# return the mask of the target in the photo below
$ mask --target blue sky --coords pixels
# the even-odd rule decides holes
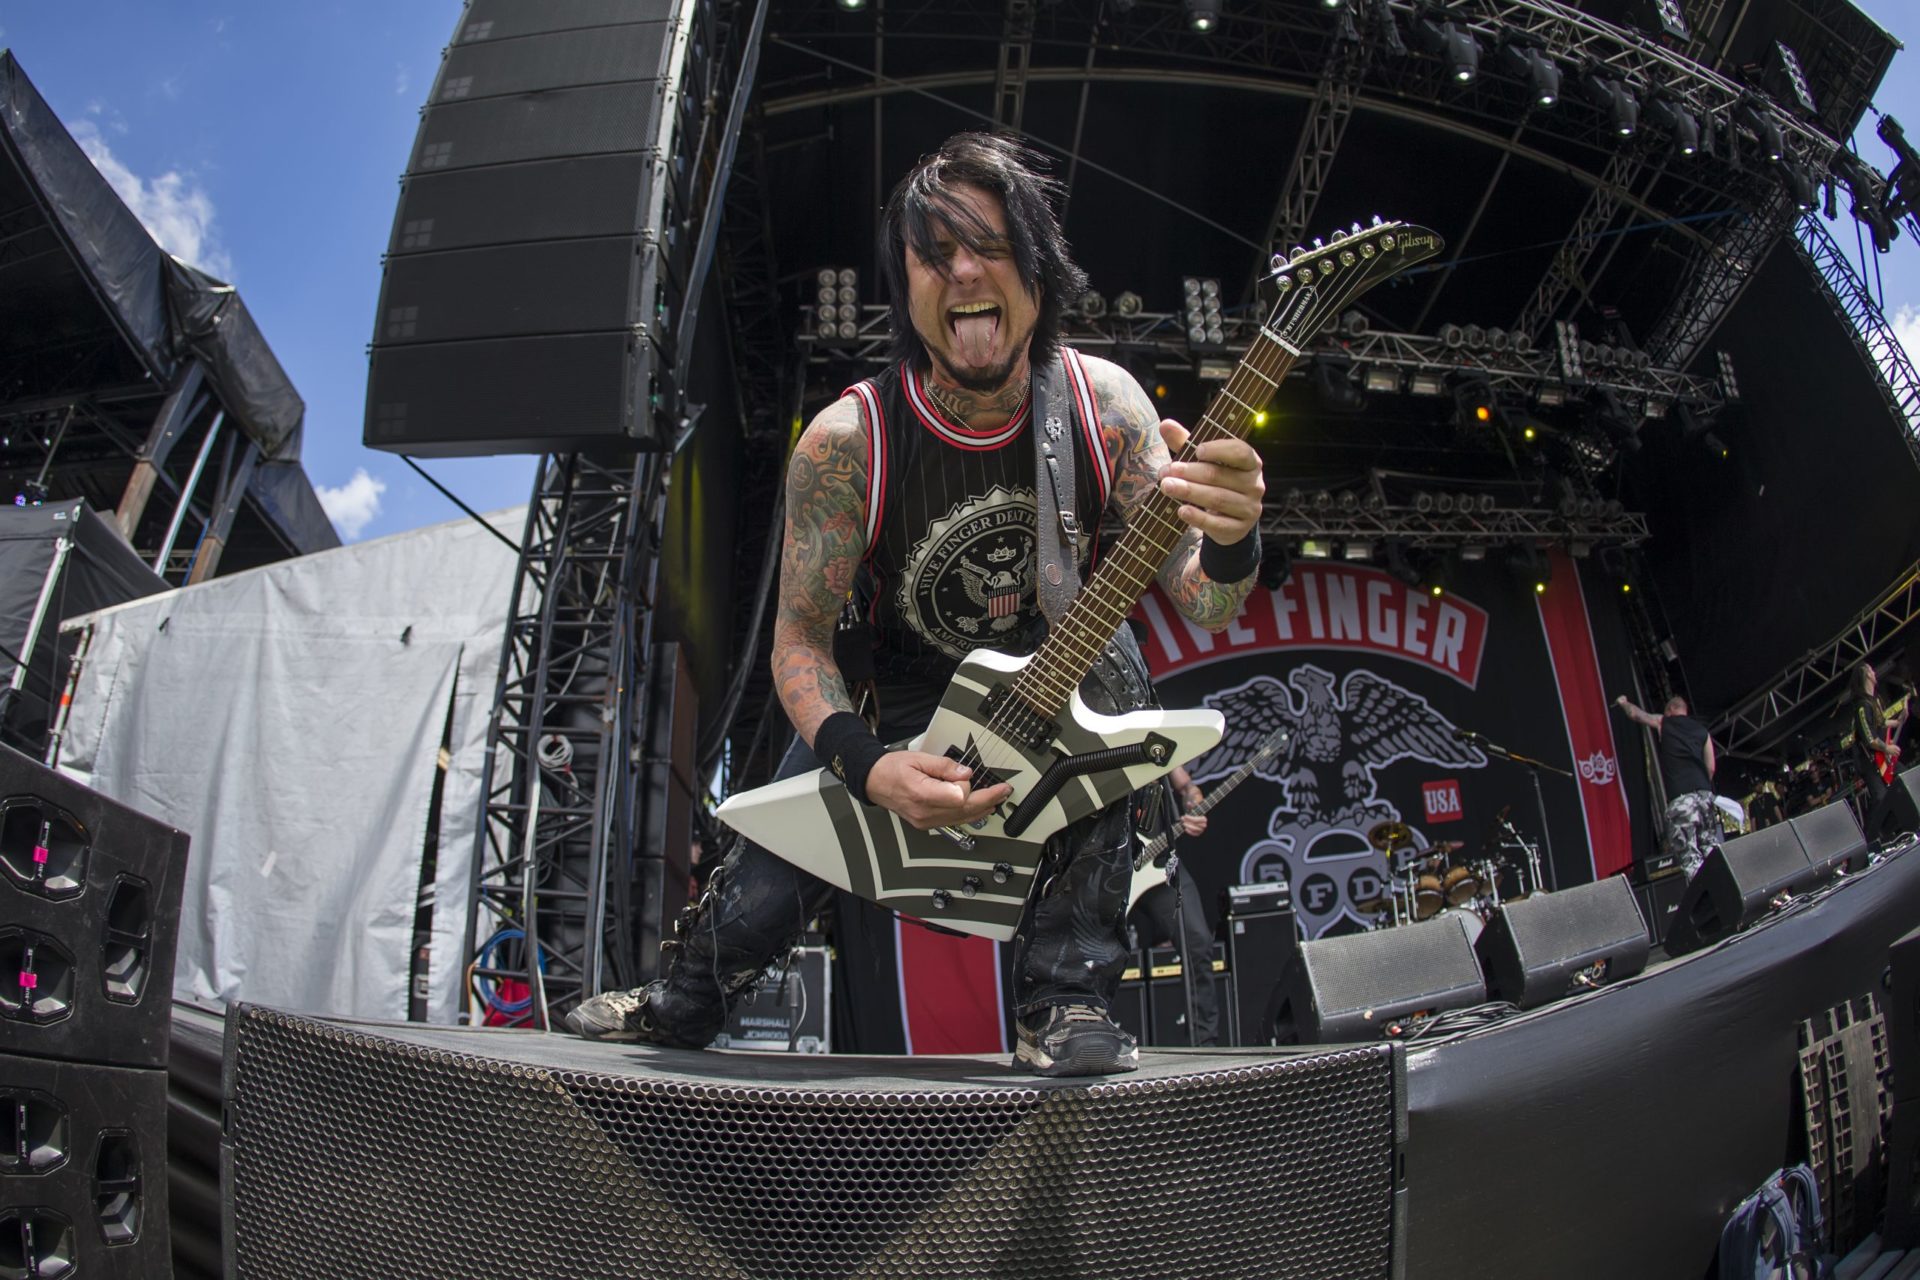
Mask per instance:
[[[224,0],[0,0],[0,46],[10,46],[38,88],[167,248],[235,282],[308,405],[304,462],[344,537],[363,539],[449,518],[458,512],[396,458],[360,446],[369,338],[397,190],[425,97],[462,7],[458,0],[259,0],[243,5]],[[533,476],[530,458],[429,461],[427,468],[478,510],[524,502]],[[1888,313],[1898,317],[1910,351],[1920,351],[1920,248],[1905,236],[1880,263]],[[1920,50],[1899,55],[1878,100],[1920,139]],[[1909,42],[1920,37],[1920,14],[1909,0],[1868,0],[1864,9]],[[1861,153],[1884,172],[1892,163],[1867,121]],[[1834,228],[1851,245],[1850,218]]]

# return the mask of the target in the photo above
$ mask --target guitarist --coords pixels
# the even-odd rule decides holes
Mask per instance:
[[[1194,1045],[1218,1044],[1218,1007],[1211,967],[1213,933],[1200,892],[1182,856],[1176,863],[1175,883],[1160,882],[1143,894],[1133,908],[1131,919],[1143,945],[1148,948],[1161,942],[1177,943],[1184,967],[1192,960],[1192,1028]],[[1203,794],[1183,767],[1176,767],[1167,779],[1178,802],[1176,822],[1182,836],[1190,840],[1203,834],[1209,821],[1205,815],[1191,812],[1202,803]]]
[[[976,646],[1028,651],[1045,631],[1034,584],[1046,572],[1035,536],[1039,471],[1028,400],[1037,369],[1071,388],[1040,428],[1074,454],[1075,492],[1057,496],[1071,550],[1084,577],[1099,522],[1126,519],[1158,489],[1177,501],[1186,532],[1157,577],[1184,616],[1209,629],[1224,629],[1244,601],[1260,556],[1255,531],[1263,490],[1259,453],[1237,438],[1206,442],[1193,463],[1169,465],[1187,437],[1119,366],[1060,346],[1060,314],[1085,288],[1050,203],[1059,191],[1032,152],[1004,136],[963,132],[922,159],[891,193],[880,223],[880,246],[893,316],[893,364],[819,413],[797,443],[786,478],[786,529],[772,658],[776,689],[799,737],[779,776],[830,767],[857,799],[886,808],[921,830],[968,823],[998,807],[1011,789],[944,757],[882,747],[924,730],[959,659]],[[1123,924],[1131,874],[1130,807],[1124,799],[1065,828],[1051,840],[1014,946],[1015,1066],[1046,1075],[1106,1074],[1135,1068],[1138,1048],[1106,1013],[1126,960]],[[721,1027],[730,1004],[829,901],[830,886],[744,840],[678,924],[664,978],[634,991],[597,995],[568,1015],[568,1025],[587,1038],[704,1047]],[[1108,714],[1152,704],[1145,666],[1124,627],[1094,663],[1080,690],[1092,709]],[[836,623],[850,594],[868,606],[878,721],[858,716],[833,653]]]
[[[1902,752],[1893,740],[1904,725],[1904,708],[1898,719],[1890,720],[1878,692],[1878,674],[1871,664],[1862,662],[1850,674],[1849,730],[1852,740],[1849,758],[1865,789],[1863,828],[1868,839],[1875,839],[1888,815],[1890,784]]]

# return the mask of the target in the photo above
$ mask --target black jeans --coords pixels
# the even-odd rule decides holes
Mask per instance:
[[[1014,944],[1014,1001],[1019,1015],[1056,1004],[1087,1003],[1106,1009],[1128,959],[1123,922],[1131,876],[1130,805],[1122,802],[1075,822],[1050,839]],[[809,920],[827,909],[834,887],[750,841],[741,841],[714,875],[707,892],[689,913],[654,1013],[681,1040],[703,1042],[717,1033],[733,1000],[796,942]],[[1092,709],[1109,715],[1153,704],[1145,665],[1129,632],[1122,631],[1080,685],[1082,697]],[[777,769],[776,780],[823,767],[808,746],[797,738]],[[912,736],[925,726],[888,723],[883,715],[880,737],[891,742]]]
[[[1167,943],[1177,946],[1183,966],[1192,973],[1193,1005],[1191,1012],[1194,1044],[1218,1044],[1218,1005],[1211,965],[1214,936],[1197,886],[1183,861],[1178,867],[1175,884],[1158,885],[1144,894],[1134,910],[1132,917],[1143,947]]]

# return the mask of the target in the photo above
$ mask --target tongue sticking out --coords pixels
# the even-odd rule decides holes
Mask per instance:
[[[957,353],[964,362],[977,365],[989,363],[993,357],[993,346],[998,327],[999,317],[997,311],[956,317],[953,322],[953,329],[956,336]]]

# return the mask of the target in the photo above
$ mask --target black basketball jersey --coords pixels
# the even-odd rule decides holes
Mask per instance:
[[[1029,422],[1031,397],[1001,429],[979,433],[949,420],[925,393],[923,376],[904,363],[847,390],[860,399],[869,444],[869,483],[865,517],[866,554],[855,593],[873,631],[875,674],[885,708],[889,688],[896,694],[891,711],[902,711],[900,693],[916,703],[943,690],[960,658],[978,647],[1028,652],[1045,632],[1036,594],[1036,451]],[[1079,523],[1082,578],[1090,567],[1100,518],[1108,503],[1114,472],[1099,432],[1097,406],[1084,364],[1077,353],[1062,347],[1069,404],[1055,411],[1070,419],[1054,425],[1074,438],[1075,511]]]

